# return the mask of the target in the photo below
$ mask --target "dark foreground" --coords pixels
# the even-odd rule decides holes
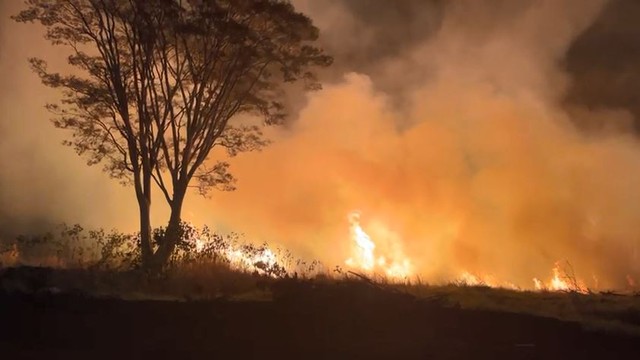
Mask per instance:
[[[348,289],[332,288],[288,292],[273,301],[201,301],[181,302],[159,301],[131,301],[93,298],[78,294],[0,294],[0,357],[4,359],[206,359],[575,359],[640,359],[640,338],[611,333],[597,333],[585,331],[577,324],[525,315],[461,309],[441,306],[435,301],[421,300],[376,289]]]

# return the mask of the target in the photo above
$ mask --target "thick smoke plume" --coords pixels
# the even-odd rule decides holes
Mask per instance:
[[[640,213],[640,144],[630,128],[634,117],[623,109],[609,108],[590,109],[579,104],[567,105],[565,99],[574,78],[564,69],[566,56],[573,42],[599,17],[607,2],[603,0],[404,1],[394,2],[295,0],[294,5],[311,16],[321,29],[325,47],[336,56],[336,65],[325,74],[325,90],[290,100],[296,113],[286,128],[268,129],[275,143],[261,153],[242,154],[231,162],[239,183],[236,192],[214,194],[210,200],[191,194],[185,209],[186,219],[244,233],[254,240],[280,243],[300,255],[342,265],[350,253],[348,213],[359,210],[363,226],[381,250],[408,255],[417,274],[429,281],[448,280],[466,272],[498,278],[529,288],[533,277],[545,278],[557,260],[569,260],[576,274],[593,287],[621,287],[627,285],[627,276],[639,277]],[[106,226],[135,228],[136,216],[131,190],[122,188],[57,144],[64,134],[42,125],[46,114],[38,106],[56,95],[47,93],[23,64],[26,57],[37,55],[11,40],[5,28],[17,29],[16,24],[3,24],[3,44],[14,44],[10,52],[0,48],[3,77],[11,79],[2,91],[3,116],[18,120],[2,120],[4,139],[2,145],[2,209],[18,218],[77,221]],[[162,211],[156,211],[156,224],[166,219]],[[41,44],[36,33],[28,35],[33,44]],[[3,14],[17,10],[3,3]]]
[[[569,260],[576,273],[592,286],[624,286],[627,275],[638,276],[637,246],[640,235],[640,193],[633,187],[640,182],[640,147],[635,137],[625,130],[630,116],[622,111],[596,112],[573,108],[570,112],[560,105],[571,79],[560,67],[572,41],[587,28],[605,5],[605,1],[539,0],[512,2],[467,1],[455,1],[447,6],[437,32],[425,34],[425,39],[371,67],[376,74],[352,73],[308,98],[308,103],[291,128],[274,132],[276,144],[262,153],[240,157],[234,164],[239,180],[239,191],[215,197],[211,210],[228,224],[265,239],[280,239],[298,250],[326,261],[341,263],[349,250],[347,213],[358,210],[373,240],[385,247],[398,242],[425,279],[444,279],[457,276],[463,271],[493,276],[523,286],[532,286],[531,278],[546,276],[557,260]],[[609,124],[597,133],[583,133],[574,125],[582,120]],[[385,85],[381,87],[371,79],[384,79]],[[392,94],[380,89],[403,89]],[[344,14],[341,9],[324,12]]]

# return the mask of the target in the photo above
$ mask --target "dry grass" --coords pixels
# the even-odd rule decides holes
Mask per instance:
[[[376,296],[398,294],[419,300],[436,303],[440,306],[528,314],[576,322],[588,329],[609,331],[640,335],[640,296],[630,294],[624,295],[609,293],[582,294],[574,292],[520,291],[482,286],[410,284],[397,284],[372,280],[365,277],[320,275],[310,278],[296,278],[288,276],[277,278],[254,272],[236,270],[224,263],[192,263],[154,276],[138,271],[83,269],[20,268],[4,269],[0,274],[0,288],[6,291],[41,291],[45,289],[64,292],[80,292],[98,296],[118,297],[126,299],[195,300],[225,299],[230,301],[257,300],[269,301],[275,298],[286,296],[295,301],[296,296],[308,296],[308,289],[314,289],[312,296],[329,296],[337,291],[344,296],[356,296],[367,288],[374,289]]]
[[[629,333],[640,336],[640,296],[636,294],[592,293],[586,294],[575,292],[553,291],[523,291],[483,286],[468,286],[457,284],[435,286],[423,285],[403,285],[399,286],[402,290],[419,298],[437,300],[446,306],[453,306],[468,309],[475,309],[529,314],[577,322],[589,329],[594,329]]]
[[[244,300],[269,300],[286,292],[300,294],[301,289],[319,287],[329,292],[339,288],[343,293],[356,292],[365,287],[413,297],[420,300],[436,302],[443,306],[529,314],[578,322],[589,328],[640,334],[640,296],[630,294],[561,292],[541,291],[524,291],[476,286],[460,283],[441,285],[430,285],[419,282],[394,283],[383,277],[371,278],[337,268],[329,273],[316,262],[306,262],[296,259],[288,252],[281,252],[278,257],[282,263],[240,267],[233,266],[224,255],[230,248],[239,249],[249,258],[264,251],[264,247],[240,243],[237,236],[220,236],[207,229],[195,229],[186,225],[188,235],[164,273],[151,275],[137,269],[139,257],[136,251],[136,236],[116,232],[86,231],[79,226],[61,227],[58,232],[38,237],[23,237],[0,247],[0,289],[7,291],[40,291],[45,288],[60,291],[78,291],[99,296],[110,296],[131,299],[162,299],[185,300],[215,299]],[[47,267],[16,270],[6,268],[22,264]],[[194,253],[195,239],[206,244],[202,251]]]

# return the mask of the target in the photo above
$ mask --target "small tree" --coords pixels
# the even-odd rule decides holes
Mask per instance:
[[[232,190],[234,181],[227,162],[210,160],[211,149],[222,147],[232,156],[240,152],[260,149],[267,144],[259,126],[243,122],[237,114],[259,114],[266,124],[279,124],[283,118],[282,83],[303,79],[308,89],[319,89],[319,84],[310,69],[317,66],[328,66],[332,59],[312,44],[319,34],[309,18],[297,12],[286,0],[27,0],[25,9],[12,18],[20,22],[40,22],[46,29],[46,38],[55,45],[66,46],[71,52],[67,60],[74,70],[67,74],[50,72],[44,59],[30,59],[31,66],[46,86],[62,90],[63,98],[59,104],[48,104],[47,108],[53,113],[55,127],[72,130],[72,138],[64,143],[73,147],[78,154],[87,156],[89,165],[101,163],[110,176],[133,186],[139,207],[142,262],[148,266],[162,266],[173,252],[180,235],[181,210],[188,187],[197,186],[202,194],[213,188]],[[159,188],[171,209],[166,235],[161,243],[153,244],[150,222],[152,184]]]

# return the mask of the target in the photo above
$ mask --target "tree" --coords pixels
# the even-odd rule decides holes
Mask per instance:
[[[141,251],[144,265],[154,267],[163,265],[173,252],[180,237],[181,210],[188,188],[197,187],[203,195],[213,187],[232,191],[234,181],[226,161],[213,161],[211,154],[214,148],[224,148],[231,157],[242,151],[258,150],[267,144],[260,126],[244,120],[239,114],[259,115],[265,124],[279,124],[284,116],[281,100],[283,83],[303,80],[308,90],[318,89],[320,85],[311,69],[330,65],[332,59],[312,43],[318,38],[318,30],[307,16],[297,12],[287,0],[27,0],[25,9],[12,18],[19,22],[40,22],[46,29],[46,38],[56,45],[70,49],[68,61],[74,70],[67,74],[50,72],[42,59],[30,59],[31,66],[46,86],[63,90],[61,103],[47,105],[56,127],[71,130],[72,138],[64,142],[87,158],[89,165],[102,164],[110,176],[133,186],[139,207]],[[152,242],[150,216],[152,190],[155,186],[161,191],[171,211],[164,239],[157,243]]]

